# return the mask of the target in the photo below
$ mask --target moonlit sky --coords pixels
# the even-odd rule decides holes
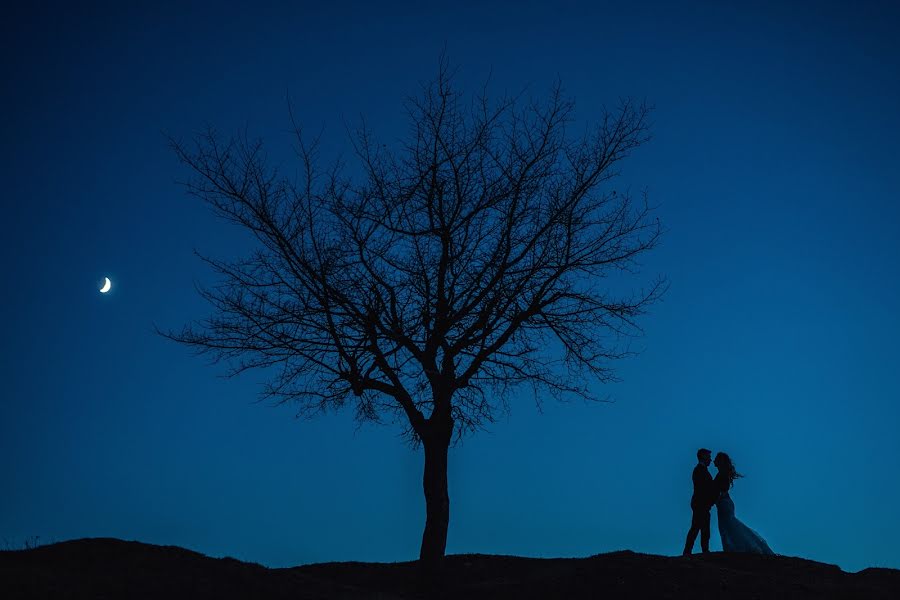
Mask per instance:
[[[300,118],[335,150],[345,148],[345,128],[364,116],[389,143],[405,126],[400,102],[433,74],[445,43],[463,89],[474,90],[491,72],[494,92],[529,90],[539,97],[559,76],[586,121],[623,95],[653,102],[654,139],[624,163],[622,184],[649,191],[669,232],[647,263],[643,281],[661,272],[672,282],[669,293],[644,321],[643,353],[618,365],[623,382],[598,390],[615,398],[613,404],[544,403],[542,414],[525,392],[508,417],[450,450],[451,521],[447,551],[546,556],[582,556],[619,549],[679,554],[689,522],[690,475],[697,446],[728,451],[744,475],[732,492],[739,517],[763,534],[776,552],[838,564],[849,571],[875,565],[900,568],[899,364],[900,255],[900,15],[896,3],[774,3],[738,10],[715,3],[554,3],[443,3],[432,9],[379,3],[253,4],[240,8],[217,3],[134,9],[118,3],[96,8],[42,6],[3,15],[2,143],[3,387],[0,396],[0,540],[15,545],[34,535],[44,542],[102,535],[171,545],[278,566],[337,560],[392,561],[416,559],[423,525],[422,454],[402,444],[398,427],[354,426],[351,411],[300,421],[290,407],[256,403],[263,372],[225,380],[222,369],[153,334],[153,324],[172,328],[208,314],[193,285],[215,281],[192,249],[220,257],[238,256],[250,247],[245,234],[216,218],[176,183],[188,176],[167,146],[163,132],[185,138],[210,123],[225,133],[242,129],[266,139],[274,156],[287,156],[288,92]],[[97,293],[105,275],[114,281],[111,294]]]

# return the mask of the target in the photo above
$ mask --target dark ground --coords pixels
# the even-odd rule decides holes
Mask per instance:
[[[154,545],[104,538],[69,541],[32,549],[0,552],[0,598],[147,598],[184,599],[279,598],[306,599],[491,598],[528,599],[569,598],[639,599],[644,598],[705,598],[900,599],[900,571],[891,569],[867,569],[857,573],[845,573],[835,566],[795,558],[716,554],[686,558],[638,554],[626,551],[575,559],[542,559],[476,554],[447,556],[441,585],[429,591],[419,581],[416,562],[388,563],[324,563],[284,569],[271,569],[229,558],[215,559],[178,547]]]

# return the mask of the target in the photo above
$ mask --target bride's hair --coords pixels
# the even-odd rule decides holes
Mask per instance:
[[[743,477],[740,473],[738,473],[729,455],[723,452],[719,452],[716,456],[714,462],[715,466],[719,469],[719,472],[724,474],[728,479],[728,487],[731,488],[735,479]]]

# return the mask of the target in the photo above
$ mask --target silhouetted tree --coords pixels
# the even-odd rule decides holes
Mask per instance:
[[[380,145],[365,126],[350,137],[363,175],[349,178],[340,162],[320,171],[316,140],[310,143],[294,124],[301,176],[294,181],[269,166],[260,141],[223,139],[210,130],[188,144],[172,143],[179,157],[194,172],[188,190],[208,203],[219,216],[244,226],[258,240],[258,249],[242,261],[205,260],[222,277],[219,285],[200,291],[214,309],[210,318],[165,335],[229,363],[233,374],[252,368],[275,368],[264,395],[297,404],[304,417],[352,402],[360,421],[400,417],[413,447],[425,447],[423,484],[427,514],[420,552],[422,565],[436,565],[444,555],[450,513],[447,479],[448,445],[509,409],[509,392],[522,383],[555,396],[570,394],[596,400],[585,383],[593,377],[606,382],[614,377],[609,361],[628,354],[626,339],[640,332],[634,320],[663,290],[662,280],[651,281],[643,291],[615,294],[608,275],[636,272],[637,259],[657,243],[661,229],[646,202],[607,188],[621,160],[648,138],[646,107],[626,100],[614,111],[604,110],[599,123],[575,140],[565,134],[574,108],[556,85],[543,103],[509,99],[493,103],[481,96],[466,100],[456,93],[445,60],[435,80],[407,103],[410,132],[395,148]]]

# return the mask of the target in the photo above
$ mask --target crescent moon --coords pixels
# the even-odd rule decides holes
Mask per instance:
[[[108,292],[111,288],[111,282],[109,278],[105,277],[104,283],[102,287],[101,287],[99,291],[104,294]]]

